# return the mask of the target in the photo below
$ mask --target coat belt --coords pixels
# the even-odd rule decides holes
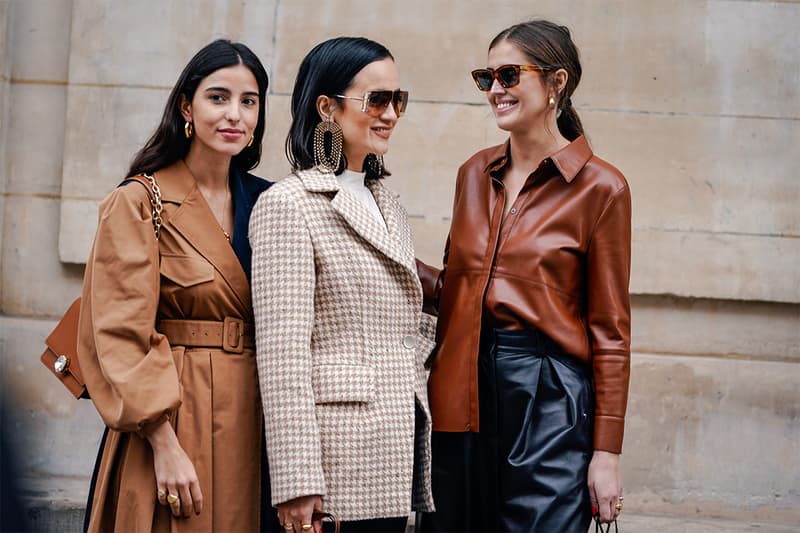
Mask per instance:
[[[255,348],[254,325],[233,317],[227,317],[222,321],[168,319],[157,322],[156,330],[165,335],[171,344],[192,347],[220,348],[228,352],[237,353],[242,353],[245,348]]]

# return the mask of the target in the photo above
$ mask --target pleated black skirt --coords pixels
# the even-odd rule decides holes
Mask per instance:
[[[582,362],[563,353],[553,341],[538,331],[490,330],[482,336],[479,371],[480,433],[457,433],[433,432],[433,492],[437,513],[423,515],[420,523],[422,531],[485,531],[586,533],[592,517],[587,482],[588,467],[593,450],[594,395],[591,372]]]

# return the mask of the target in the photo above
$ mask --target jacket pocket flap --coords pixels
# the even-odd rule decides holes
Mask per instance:
[[[214,267],[204,259],[196,257],[179,255],[167,255],[165,254],[161,256],[160,267],[160,274],[182,287],[186,287],[213,280],[215,276]]]
[[[315,397],[315,403],[360,402],[370,402],[375,399],[376,391],[376,376],[374,367],[366,365],[327,364],[315,366],[312,371],[312,385]]]

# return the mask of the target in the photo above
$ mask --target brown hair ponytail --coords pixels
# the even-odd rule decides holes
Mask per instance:
[[[557,118],[557,123],[560,133],[567,139],[571,141],[579,136],[584,134],[582,123],[576,109],[573,106],[571,98],[562,101],[559,114]]]

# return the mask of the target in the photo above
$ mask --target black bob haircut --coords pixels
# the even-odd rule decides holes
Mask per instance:
[[[379,43],[363,37],[338,37],[323,42],[314,47],[303,60],[299,68],[292,95],[291,104],[292,123],[286,140],[285,151],[292,168],[296,170],[305,170],[315,166],[313,146],[315,127],[321,120],[316,107],[317,98],[322,95],[339,100],[336,95],[343,94],[349,88],[357,74],[370,63],[388,58],[394,60],[388,49]],[[374,171],[369,159],[377,157],[373,154],[369,154],[363,164],[369,179],[381,178],[391,174],[384,169],[379,174]],[[340,175],[348,165],[343,153],[341,162],[335,173]]]
[[[242,64],[252,72],[258,85],[259,101],[258,120],[252,145],[245,148],[231,159],[231,167],[246,172],[259,164],[261,156],[261,146],[265,128],[266,94],[269,82],[267,72],[258,58],[246,45],[219,38],[197,52],[184,68],[169,96],[159,125],[155,132],[140,151],[135,155],[128,172],[128,177],[146,173],[151,173],[168,166],[185,157],[192,141],[184,136],[185,121],[180,111],[181,95],[191,102],[199,84],[206,77],[217,70]]]

